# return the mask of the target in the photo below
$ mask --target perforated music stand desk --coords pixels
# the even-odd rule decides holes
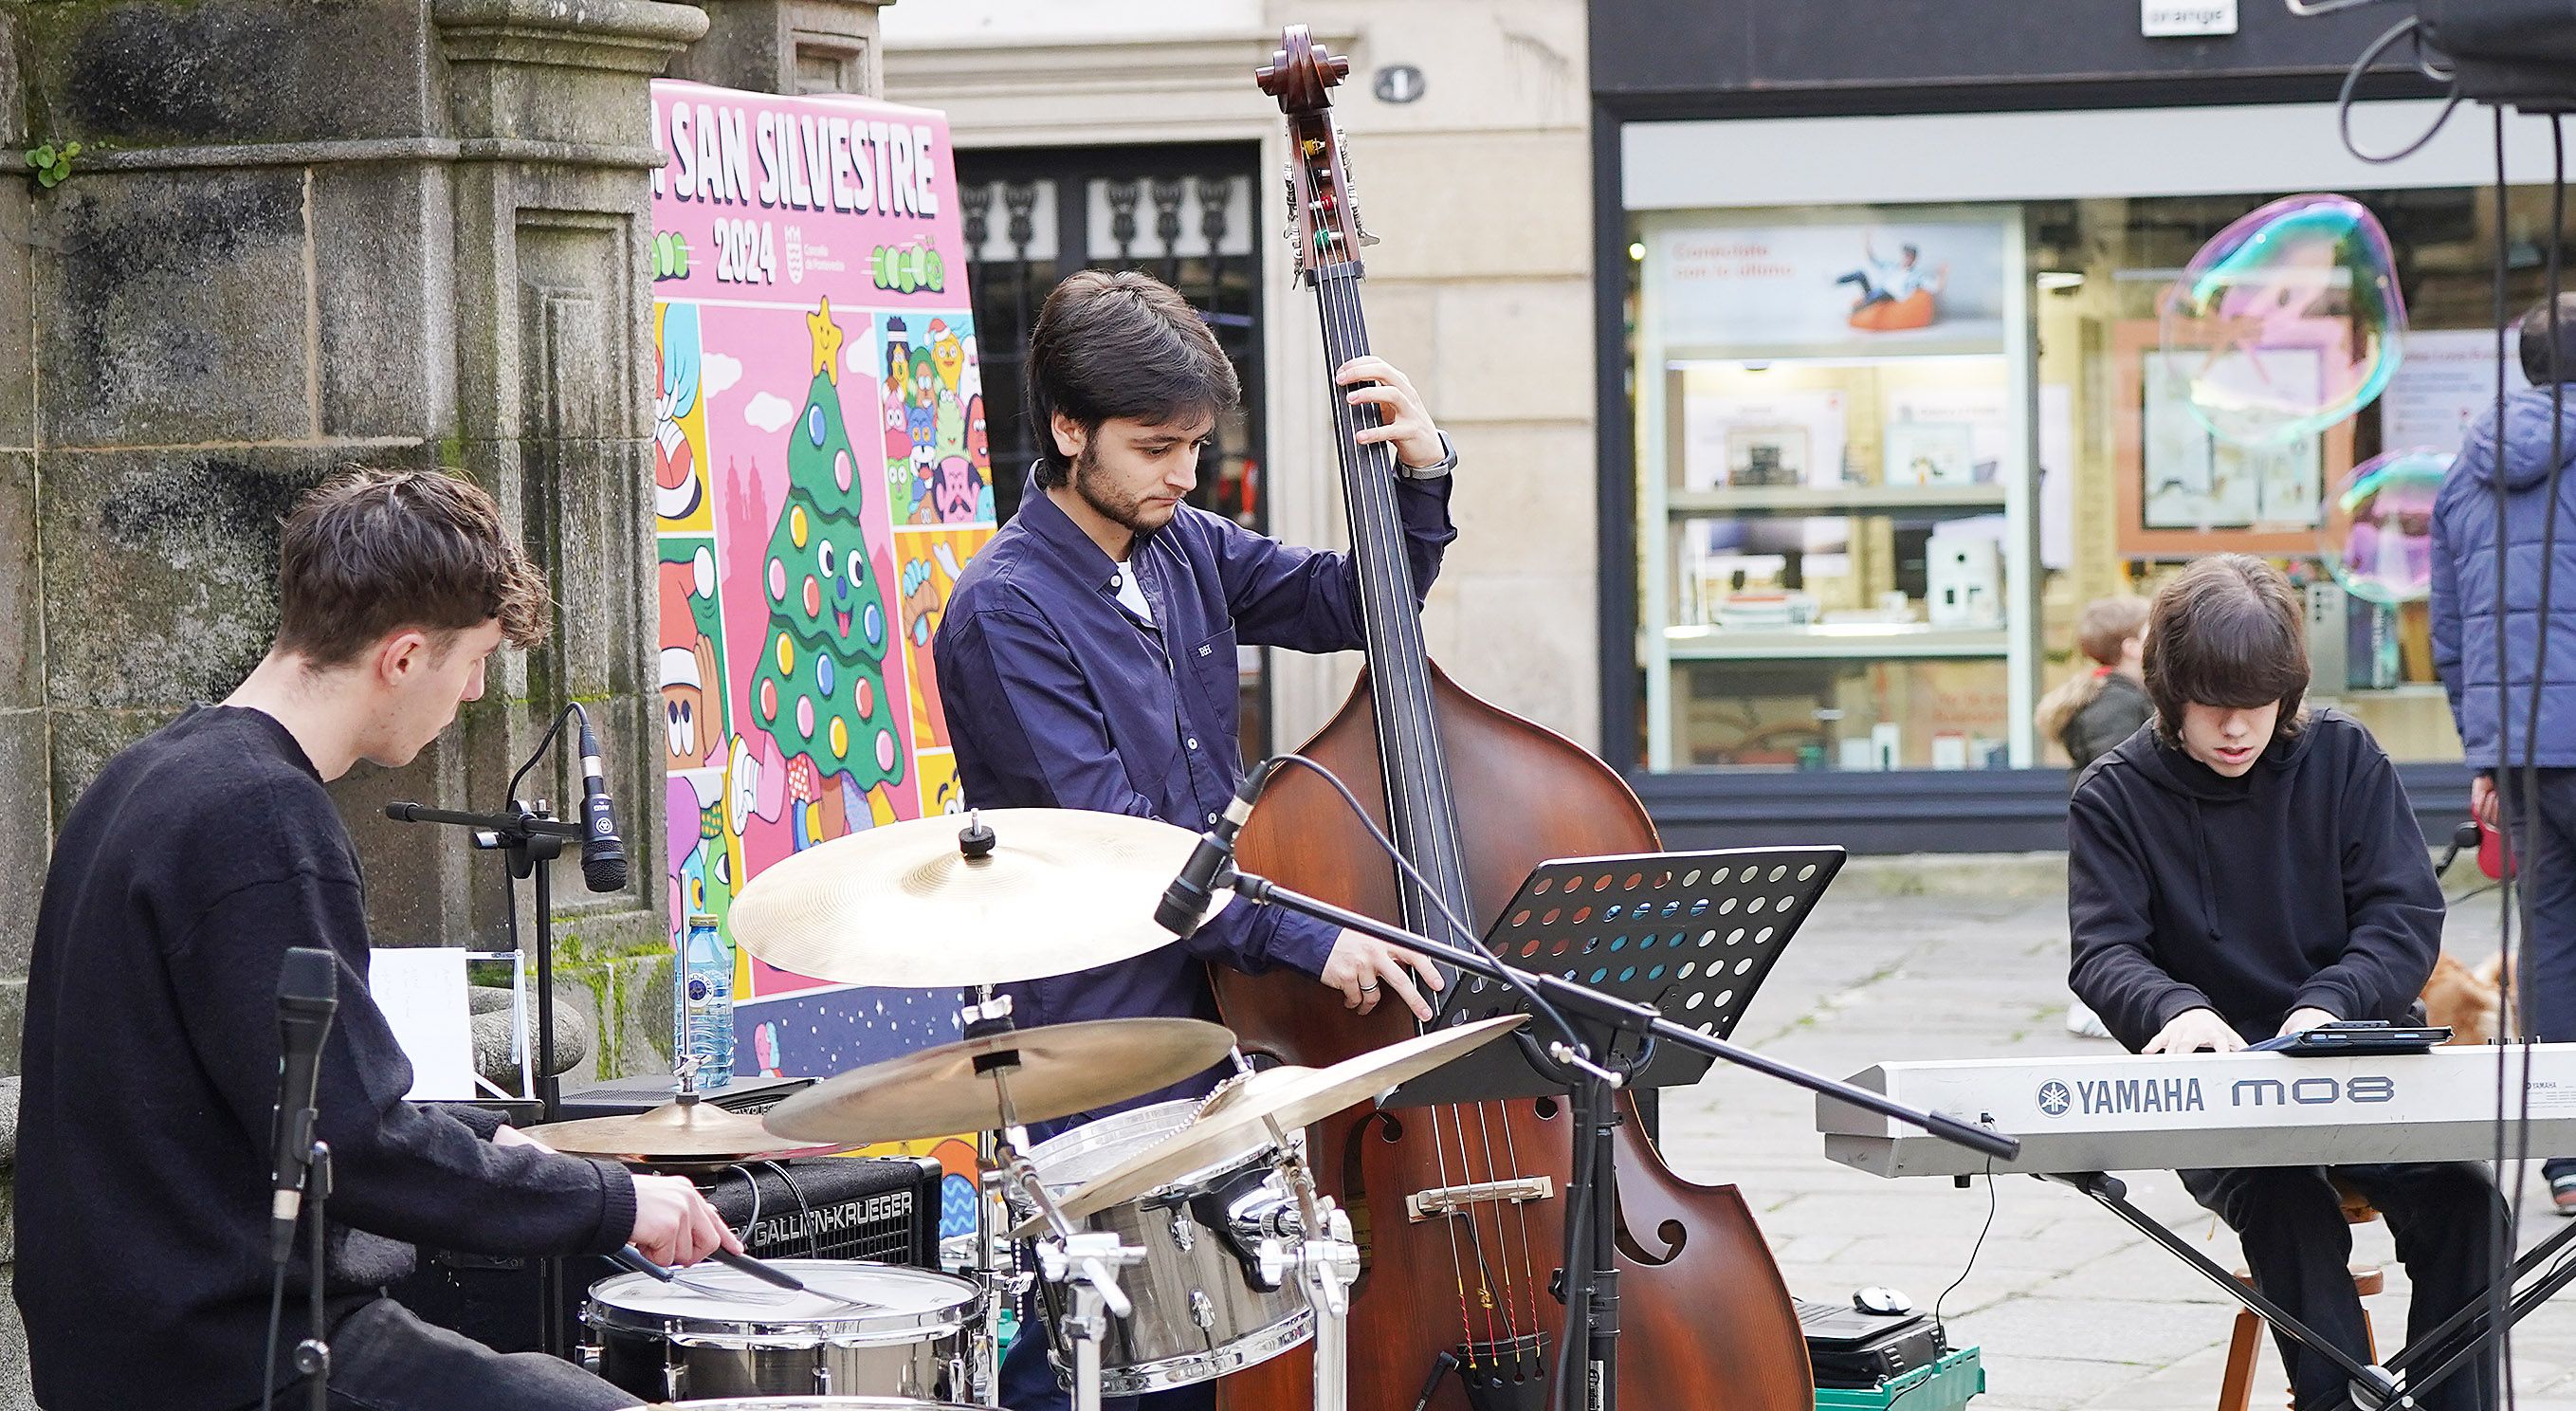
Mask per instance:
[[[1557,975],[1633,1003],[1652,1005],[1674,1022],[1724,1040],[1731,1035],[1749,1001],[1846,858],[1841,847],[1774,847],[1549,860],[1534,869],[1488,933],[1485,945],[1508,967]],[[1566,1083],[1537,1070],[1518,1043],[1495,1043],[1400,1087],[1380,1105],[1402,1107],[1559,1095]],[[1427,1031],[1501,1015],[1532,1013],[1524,996],[1502,982],[1458,973]],[[1670,1045],[1659,1045],[1629,1087],[1677,1087],[1699,1081],[1714,1059]],[[1552,1025],[1535,1015],[1528,1032],[1542,1044],[1556,1038]],[[1638,1041],[1622,1035],[1613,1052],[1633,1062]]]

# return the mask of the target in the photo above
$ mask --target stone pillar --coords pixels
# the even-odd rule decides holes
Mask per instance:
[[[736,89],[783,94],[843,93],[875,96],[883,91],[883,66],[878,44],[878,9],[894,0],[699,0],[709,19],[708,35],[671,63],[670,76]]]
[[[653,703],[648,471],[650,79],[707,25],[696,7],[636,0],[206,0],[189,6],[98,0],[6,9],[23,75],[0,76],[13,171],[0,185],[0,497],[0,664],[0,858],[32,880],[52,824],[113,752],[194,701],[217,699],[258,659],[272,630],[276,524],[299,492],[343,465],[447,466],[490,488],[549,573],[563,625],[552,647],[500,660],[486,699],[408,770],[359,770],[336,788],[368,869],[378,944],[506,944],[499,863],[450,830],[390,824],[380,806],[394,797],[497,809],[516,766],[566,699],[583,700],[604,733],[636,883],[617,897],[588,897],[573,866],[557,872],[567,959],[662,949],[658,752],[644,749]],[[32,886],[0,935],[0,1055],[14,1068]],[[13,154],[27,141],[85,144],[61,185],[37,190]],[[579,796],[571,767],[537,775],[524,792],[565,804]]]

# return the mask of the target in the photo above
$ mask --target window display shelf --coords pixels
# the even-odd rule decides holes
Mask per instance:
[[[1804,515],[1829,515],[1879,511],[1956,509],[1971,512],[2002,512],[2009,502],[2007,488],[1994,484],[1958,485],[1755,486],[1669,491],[1666,497],[1668,514],[1677,517],[1723,514],[1772,513]]]
[[[1866,624],[1826,624],[1788,629],[1746,630],[1711,627],[1672,627],[1664,630],[1666,653],[1672,661],[1734,661],[1830,659],[2002,658],[2009,654],[2012,634],[2002,628],[1962,628],[1870,623]]]

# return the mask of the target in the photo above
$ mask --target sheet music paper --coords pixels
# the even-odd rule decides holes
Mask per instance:
[[[472,1099],[476,1094],[466,972],[467,951],[451,947],[408,947],[375,950],[371,953],[369,990],[414,1069],[414,1081],[406,1096],[415,1101]]]

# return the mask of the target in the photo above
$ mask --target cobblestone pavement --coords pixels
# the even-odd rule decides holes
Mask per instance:
[[[1954,1342],[1980,1345],[1990,1387],[1979,1411],[2206,1408],[2216,1403],[2235,1305],[2169,1254],[2073,1191],[2018,1177],[1958,1190],[1947,1180],[1884,1180],[1828,1163],[1813,1127],[1813,1098],[1778,1081],[1722,1068],[1694,1087],[1667,1094],[1664,1151],[1685,1176],[1739,1184],[1758,1217],[1792,1290],[1808,1298],[1845,1298],[1857,1285],[1891,1284],[1925,1307],[1969,1269],[1944,1306]],[[1785,952],[1735,1037],[1769,1054],[1837,1078],[1891,1060],[2095,1054],[2117,1050],[2065,1030],[2063,873],[2016,860],[1939,865],[1918,858],[1884,874],[1855,865]],[[2520,1411],[2576,1411],[2576,1289],[2524,1320],[2514,1342]],[[2168,1171],[2131,1177],[2135,1203],[2233,1268],[2235,1240],[2195,1205]],[[2387,1291],[2366,1300],[2383,1350],[2402,1342],[2406,1284],[2384,1221],[2356,1228],[2354,1261],[2386,1265]],[[2495,951],[2493,905],[2455,906],[2448,948],[2472,962]],[[2523,1247],[2558,1227],[2534,1164],[2523,1205]],[[2257,1411],[2285,1405],[2286,1381],[2267,1344],[2252,1401]],[[1967,1265],[1992,1200],[1993,1226],[1970,1269]]]

